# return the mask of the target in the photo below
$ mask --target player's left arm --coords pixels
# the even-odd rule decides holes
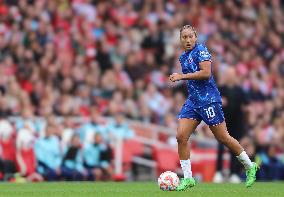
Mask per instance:
[[[211,61],[203,61],[199,63],[200,70],[193,73],[179,74],[181,73],[174,73],[171,75],[170,75],[169,79],[173,82],[181,80],[205,80],[210,78],[211,74]]]

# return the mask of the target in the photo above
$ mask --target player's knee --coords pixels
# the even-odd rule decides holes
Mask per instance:
[[[186,135],[178,133],[176,136],[177,143],[181,144],[189,142],[188,141],[188,137]]]

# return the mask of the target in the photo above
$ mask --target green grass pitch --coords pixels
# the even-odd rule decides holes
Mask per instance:
[[[157,184],[153,182],[116,183],[112,182],[72,182],[74,183],[66,182],[56,182],[52,183],[33,183],[35,184],[27,183],[20,184],[12,183],[0,183],[0,197],[162,197],[173,196],[177,197],[181,196],[194,197],[248,197],[284,197],[284,182],[266,183],[256,183],[253,187],[248,189],[242,184],[224,184],[200,183],[184,192],[167,192],[159,190]]]

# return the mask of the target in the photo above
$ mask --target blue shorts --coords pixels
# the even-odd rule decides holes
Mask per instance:
[[[201,121],[203,120],[207,125],[212,126],[217,125],[223,122],[224,120],[224,115],[221,103],[212,103],[210,104],[209,104],[199,108],[191,108],[184,104],[178,116],[179,119],[184,118],[195,119],[193,120]]]

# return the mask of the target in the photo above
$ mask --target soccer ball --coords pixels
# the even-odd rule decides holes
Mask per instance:
[[[165,171],[167,172],[164,172],[159,176],[158,181],[159,188],[164,191],[172,191],[176,190],[176,188],[179,184],[179,178],[176,173],[169,171]]]

